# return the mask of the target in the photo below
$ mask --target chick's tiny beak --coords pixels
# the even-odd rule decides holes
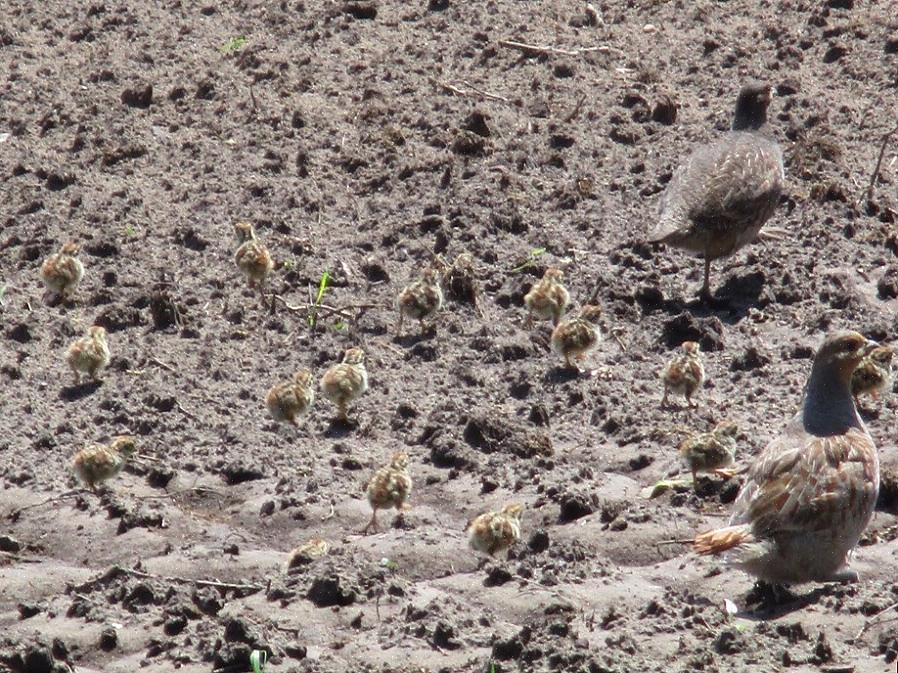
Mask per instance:
[[[867,339],[864,348],[864,354],[865,356],[869,354],[874,350],[879,347],[879,343],[871,339]]]

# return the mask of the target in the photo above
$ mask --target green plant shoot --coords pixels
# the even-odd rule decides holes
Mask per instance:
[[[314,302],[314,306],[310,308],[309,317],[309,325],[314,328],[317,322],[317,318],[318,310],[321,305],[324,296],[331,279],[331,277],[328,271],[323,271],[319,284],[318,292]]]

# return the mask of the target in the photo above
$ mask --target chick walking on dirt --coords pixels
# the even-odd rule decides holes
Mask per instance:
[[[523,510],[523,505],[516,503],[508,503],[498,512],[490,512],[479,515],[468,524],[469,544],[472,549],[494,556],[499,552],[508,550],[521,539],[521,518]]]
[[[396,305],[399,312],[397,335],[401,336],[404,318],[407,316],[412,319],[418,319],[422,333],[426,330],[425,320],[436,314],[442,307],[444,298],[440,283],[440,274],[434,268],[429,268],[424,271],[421,279],[405,287],[398,295]]]
[[[686,438],[680,445],[679,452],[691,471],[694,483],[696,483],[698,472],[712,472],[725,476],[733,476],[733,471],[725,470],[734,464],[735,457],[736,439],[738,432],[738,426],[733,421],[721,421],[711,432],[699,433]]]
[[[48,290],[63,300],[67,299],[74,293],[83,277],[84,273],[84,267],[82,263],[76,256],[80,250],[80,246],[73,242],[67,242],[62,247],[60,251],[51,255],[45,259],[40,268],[40,277]]]
[[[274,265],[270,252],[262,241],[257,238],[253,225],[245,222],[234,224],[235,232],[238,240],[239,246],[235,255],[235,263],[246,278],[250,288],[254,289],[258,288],[263,300],[265,300],[264,286],[268,276],[273,269]]]
[[[560,269],[552,267],[546,270],[541,280],[534,284],[523,299],[528,310],[528,315],[526,325],[531,327],[534,315],[541,319],[552,318],[553,325],[557,325],[570,300],[570,294],[563,284],[564,274]]]
[[[96,494],[98,484],[108,480],[118,475],[127,461],[134,453],[136,449],[134,438],[130,436],[116,436],[108,446],[93,446],[85,448],[76,453],[73,459],[73,468],[79,479]]]
[[[342,362],[328,369],[322,377],[320,383],[320,389],[324,397],[336,405],[338,409],[338,419],[343,422],[349,421],[347,413],[349,404],[358,399],[368,388],[368,375],[364,364],[365,354],[361,348],[350,348],[345,352]]]
[[[272,418],[279,423],[288,423],[298,427],[298,418],[307,413],[314,403],[315,393],[314,379],[311,371],[303,369],[297,372],[291,381],[277,384],[270,389],[266,397],[266,404]]]
[[[87,330],[87,335],[76,340],[67,348],[65,359],[75,375],[75,385],[80,384],[82,373],[89,375],[94,382],[100,380],[100,373],[110,362],[110,353],[106,337],[106,330],[99,326],[92,326]]]
[[[597,324],[601,311],[598,306],[586,305],[581,310],[578,316],[560,322],[555,328],[551,336],[551,345],[554,352],[563,357],[568,368],[583,371],[575,361],[580,361],[597,346],[601,339],[601,334]]]
[[[378,531],[377,510],[393,507],[397,510],[397,523],[401,523],[404,511],[410,508],[407,502],[412,488],[412,482],[408,469],[409,458],[404,452],[398,452],[393,455],[389,465],[378,470],[369,481],[366,488],[367,498],[372,510],[372,518],[363,530],[364,534],[372,529]]]
[[[681,352],[673,357],[666,365],[661,376],[664,387],[664,391],[661,406],[668,407],[668,396],[670,392],[685,396],[687,403],[691,408],[697,405],[690,398],[700,388],[704,381],[705,373],[701,358],[700,346],[697,342],[687,341],[681,345]]]

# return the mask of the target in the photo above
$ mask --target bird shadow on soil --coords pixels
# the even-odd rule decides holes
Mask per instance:
[[[799,595],[789,594],[784,598],[773,597],[765,592],[760,594],[756,586],[746,597],[746,602],[753,605],[752,609],[747,609],[738,613],[738,617],[753,621],[763,621],[774,620],[806,608],[818,602],[820,598],[829,593],[828,587],[824,586],[816,588],[805,594]]]
[[[763,273],[756,271],[741,275],[732,275],[720,286],[709,300],[696,296],[686,300],[679,298],[664,301],[663,310],[673,315],[687,311],[697,318],[715,317],[725,323],[732,325],[737,324],[747,317],[751,309],[761,308],[767,303],[761,299],[765,286],[765,278]]]
[[[59,398],[66,401],[78,401],[92,394],[102,386],[102,381],[92,381],[84,383],[78,384],[63,387],[60,391]]]
[[[588,378],[588,373],[581,372],[575,369],[559,366],[555,366],[548,370],[544,378],[545,383],[555,385],[561,385],[581,378]]]
[[[324,436],[329,439],[341,439],[346,437],[359,427],[359,423],[351,420],[345,420],[337,418],[332,418],[329,423],[328,426],[324,432]]]

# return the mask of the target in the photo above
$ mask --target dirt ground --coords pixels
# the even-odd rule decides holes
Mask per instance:
[[[702,430],[727,417],[741,425],[738,462],[747,464],[796,410],[814,349],[828,330],[850,326],[886,343],[898,338],[897,137],[887,146],[871,202],[863,198],[898,99],[898,21],[889,1],[635,2],[548,2],[429,0],[137,1],[6,0],[0,8],[0,383],[0,666],[19,671],[245,671],[251,649],[268,649],[271,671],[677,671],[894,671],[898,650],[895,395],[863,403],[890,484],[854,562],[859,584],[798,587],[799,600],[775,612],[747,612],[751,578],[672,543],[725,521],[740,482],[706,477],[649,501],[642,490],[679,469],[676,448],[682,429]],[[773,82],[772,129],[786,152],[787,194],[770,224],[784,232],[712,267],[720,307],[697,305],[700,262],[641,242],[672,171],[691,148],[725,130],[739,84],[752,76]],[[572,376],[548,350],[549,323],[525,328],[522,295],[550,263],[564,267],[576,307],[591,299],[603,307],[604,342],[589,363],[596,376]],[[354,427],[333,424],[333,407],[322,399],[298,429],[274,425],[263,406],[266,389],[305,366],[319,375],[351,345],[366,349],[372,389],[353,407]],[[395,337],[394,297],[437,254],[473,254],[480,300],[451,291],[433,332]],[[410,455],[414,489],[405,527],[361,536],[370,512],[362,490],[370,474],[400,448]],[[76,492],[70,457],[82,446],[134,433],[142,455],[99,496]],[[685,337],[702,342],[708,376],[697,411],[660,409],[659,369]],[[232,225],[252,221],[278,261],[270,287],[292,307],[269,312],[237,275]],[[484,560],[468,549],[464,528],[470,517],[513,500],[524,503],[523,541],[504,559]],[[48,305],[37,273],[41,260],[70,238],[82,242],[86,277],[73,303]],[[74,386],[61,356],[67,344],[93,323],[107,326],[113,358],[102,385]],[[284,574],[289,551],[314,536],[329,542],[329,555]],[[322,314],[313,330],[303,307],[325,270],[334,277],[322,303],[348,311]],[[521,51],[504,40],[551,48]]]

